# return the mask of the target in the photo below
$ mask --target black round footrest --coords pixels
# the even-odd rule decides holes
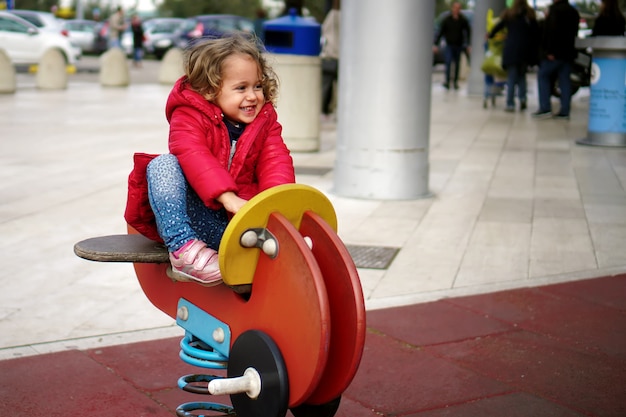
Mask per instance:
[[[228,377],[237,377],[243,375],[247,368],[253,368],[260,374],[262,385],[258,398],[252,399],[246,394],[235,394],[230,396],[234,408],[239,417],[283,417],[287,414],[289,394],[289,386],[286,367],[279,349],[270,336],[260,330],[249,330],[238,336],[232,347],[227,370]]]
[[[219,412],[224,414],[218,415],[212,414],[212,416],[237,416],[233,408],[229,406],[221,404],[206,402],[191,402],[179,405],[176,410],[176,415],[179,417],[203,417],[193,413],[191,412],[201,410],[206,411]]]

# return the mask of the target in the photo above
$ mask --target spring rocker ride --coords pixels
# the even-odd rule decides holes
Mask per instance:
[[[180,343],[180,358],[198,368],[226,370],[226,377],[203,374],[185,375],[178,380],[179,389],[203,395],[229,395],[233,406],[208,402],[193,402],[180,405],[175,414],[181,417],[197,416],[199,411],[242,417],[284,417],[289,409],[295,417],[333,417],[338,409],[341,396],[352,380],[360,363],[365,337],[365,312],[362,292],[356,268],[347,250],[336,233],[337,219],[331,203],[322,193],[312,187],[296,184],[287,184],[264,191],[250,200],[232,219],[226,229],[219,248],[219,262],[224,285],[204,287],[194,283],[173,281],[170,277],[168,253],[164,246],[141,235],[129,226],[129,234],[97,237],[78,242],[73,249],[79,257],[100,262],[132,262],[141,287],[148,299],[159,309],[176,320],[186,333]]]

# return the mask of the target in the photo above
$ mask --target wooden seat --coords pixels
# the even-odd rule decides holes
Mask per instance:
[[[169,263],[168,251],[163,244],[153,241],[139,234],[135,234],[117,235],[110,235],[91,238],[79,242],[74,245],[74,251],[77,256],[89,260],[103,262],[121,262],[144,263]]]

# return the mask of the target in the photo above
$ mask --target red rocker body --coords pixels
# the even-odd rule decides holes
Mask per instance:
[[[361,359],[365,335],[365,312],[362,292],[356,268],[346,248],[336,234],[336,217],[332,205],[322,193],[309,186],[290,184],[270,189],[251,199],[229,223],[219,248],[220,268],[225,285],[207,287],[172,280],[168,274],[167,252],[163,246],[137,235],[129,226],[129,235],[94,238],[77,243],[74,249],[77,255],[94,261],[133,261],[137,277],[144,292],[151,302],[186,330],[187,335],[181,343],[183,359],[194,365],[211,368],[227,367],[227,378],[198,375],[182,377],[178,386],[188,391],[205,394],[229,394],[237,417],[284,417],[289,407],[296,417],[320,416],[331,417],[335,414],[342,394],[353,379]],[[204,403],[182,404],[176,413],[187,417],[192,409],[229,410],[227,406]]]

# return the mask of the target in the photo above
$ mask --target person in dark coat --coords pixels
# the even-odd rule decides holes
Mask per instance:
[[[580,16],[577,10],[569,4],[568,0],[553,0],[553,4],[549,8],[544,24],[541,42],[542,57],[537,75],[539,95],[539,108],[532,116],[540,119],[552,117],[560,119],[569,119],[572,90],[570,76],[573,62],[577,55],[575,44],[577,36]],[[560,111],[552,116],[551,103],[552,80],[555,74],[558,78],[558,84],[561,92],[560,99]]]
[[[454,89],[458,89],[458,83],[461,55],[465,49],[469,50],[471,34],[471,29],[468,21],[461,12],[461,4],[457,1],[452,3],[450,14],[442,21],[439,32],[435,39],[435,44],[432,51],[437,52],[439,42],[443,36],[446,41],[446,45],[444,53],[445,61],[445,81],[443,85],[447,90],[450,87],[451,67],[454,63],[454,75],[453,82]]]
[[[600,12],[594,24],[592,32],[592,36],[624,36],[626,21],[619,7],[617,0],[602,0]]]
[[[144,32],[141,20],[138,15],[133,15],[131,19],[131,27],[133,38],[133,65],[136,67],[142,67],[143,50]]]
[[[527,107],[526,101],[527,93],[526,74],[528,66],[536,64],[537,42],[539,30],[534,10],[528,5],[527,0],[515,0],[511,7],[505,10],[502,14],[500,20],[493,28],[487,37],[492,38],[500,31],[506,28],[507,32],[502,57],[502,66],[507,72],[507,84],[506,111],[511,112],[515,110],[514,98],[516,86],[520,103],[520,109],[524,111]]]

